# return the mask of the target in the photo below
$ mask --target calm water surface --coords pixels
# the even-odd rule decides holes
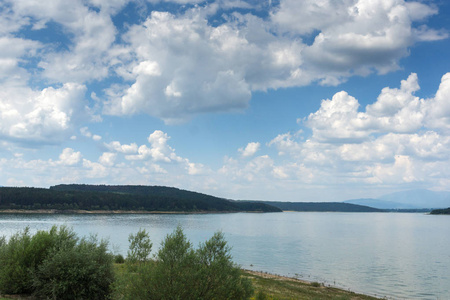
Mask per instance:
[[[450,216],[436,216],[417,214],[374,213],[287,213],[253,214],[238,213],[234,214],[184,215],[48,215],[0,214],[0,235],[8,236],[28,226],[32,232],[42,229],[48,229],[53,225],[68,225],[81,236],[96,234],[100,237],[109,239],[112,252],[126,254],[128,247],[128,235],[144,228],[149,232],[154,245],[154,252],[164,237],[180,224],[191,241],[195,245],[210,238],[215,231],[221,230],[232,247],[233,260],[245,268],[274,273],[332,285],[358,292],[398,299],[450,299]]]

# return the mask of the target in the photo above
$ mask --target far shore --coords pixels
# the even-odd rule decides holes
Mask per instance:
[[[23,209],[4,209],[0,210],[0,214],[214,214],[237,213],[263,213],[260,211],[153,211],[131,210],[68,210],[46,209],[29,209],[31,210]]]

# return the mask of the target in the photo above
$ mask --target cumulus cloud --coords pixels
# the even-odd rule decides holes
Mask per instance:
[[[132,160],[145,160],[150,159],[156,162],[163,162],[167,163],[176,162],[180,162],[184,160],[181,157],[177,156],[174,149],[167,144],[168,140],[170,139],[167,134],[159,130],[155,130],[152,134],[149,135],[148,140],[150,147],[146,145],[141,145],[138,149],[137,154],[127,155],[125,159]]]
[[[76,164],[80,162],[82,156],[80,152],[75,152],[74,149],[70,148],[65,148],[61,154],[60,154],[59,158],[60,163],[65,165],[69,165],[71,166]]]
[[[408,54],[408,48],[419,40],[434,40],[447,38],[445,33],[424,26],[416,28],[412,25],[438,12],[435,8],[419,2],[413,2],[378,0],[374,2],[346,0],[336,1],[302,1],[284,0],[271,12],[269,21],[250,14],[243,15],[235,13],[219,26],[214,27],[208,21],[208,12],[214,5],[191,9],[180,15],[154,11],[143,24],[134,25],[123,37],[134,59],[122,61],[115,72],[132,83],[123,89],[108,90],[109,101],[105,107],[105,113],[116,115],[146,113],[162,119],[169,123],[184,121],[198,114],[208,112],[241,110],[247,107],[253,91],[306,85],[314,82],[335,85],[354,75],[366,75],[373,72],[384,73],[398,69],[398,61]],[[316,34],[311,44],[304,42],[312,34]]]
[[[119,153],[128,154],[134,154],[138,152],[138,147],[136,143],[126,144],[122,145],[119,141],[114,141],[112,142],[103,144],[111,151],[114,151]]]
[[[345,0],[333,1],[329,0],[319,1],[308,0],[299,2],[294,0],[280,1],[280,7],[272,13],[272,20],[282,30],[302,35],[313,34],[313,42],[302,52],[305,63],[305,68],[311,68],[312,72],[326,72],[327,74],[320,79],[323,84],[337,84],[352,74],[366,75],[374,70],[380,73],[384,73],[398,69],[398,60],[408,54],[408,47],[418,40],[436,40],[446,38],[447,34],[443,32],[438,32],[425,27],[418,29],[412,26],[413,22],[419,21],[437,13],[437,9],[420,2],[412,2],[384,0],[368,1]]]
[[[244,158],[245,157],[250,157],[254,155],[260,148],[260,146],[261,146],[259,142],[250,142],[252,143],[248,143],[246,147],[238,149],[238,150]]]
[[[323,100],[318,111],[309,115],[305,123],[312,129],[314,138],[323,141],[359,141],[367,139],[374,133],[415,133],[423,127],[432,128],[447,129],[449,125],[448,113],[450,112],[448,102],[450,91],[450,77],[449,72],[443,76],[439,89],[434,98],[430,99],[421,99],[413,94],[419,89],[417,74],[412,73],[407,80],[402,81],[399,89],[385,87],[375,102],[367,106],[365,112],[359,112],[359,101],[344,91],[335,94],[332,99]]]
[[[105,166],[109,166],[109,167],[113,166],[117,157],[117,153],[105,152],[98,158],[99,163]]]
[[[111,46],[115,39],[116,29],[109,15],[105,12],[96,12],[84,5],[82,1],[71,1],[69,2],[61,0],[42,1],[30,0],[22,0],[18,1],[9,1],[12,8],[16,14],[24,18],[32,18],[43,28],[34,28],[41,29],[46,27],[48,23],[55,22],[63,27],[63,32],[58,33],[64,35],[69,34],[63,38],[71,37],[68,47],[68,51],[52,51],[47,53],[39,63],[39,67],[44,70],[43,74],[44,76],[57,82],[75,82],[82,83],[92,79],[100,79],[105,78],[108,74],[108,66],[110,58],[108,54]]]
[[[83,119],[89,119],[89,113],[84,104],[84,95],[86,91],[86,86],[74,83],[66,83],[60,88],[48,87],[39,92],[22,87],[7,87],[0,91],[0,135],[6,138],[22,141],[34,141],[43,142],[60,140],[72,131],[74,124]]]
[[[34,91],[39,89],[28,86],[30,77],[40,85],[39,90],[50,83],[55,84],[47,89],[73,84],[87,87],[94,102],[89,102],[90,109],[112,115],[148,114],[170,123],[184,122],[202,113],[241,111],[248,107],[253,92],[318,83],[335,85],[354,75],[366,75],[373,72],[384,73],[397,69],[399,61],[408,54],[408,48],[418,41],[430,41],[445,38],[447,34],[440,29],[430,28],[423,24],[429,16],[439,13],[435,7],[421,2],[412,2],[384,0],[371,1],[341,0],[306,1],[282,0],[279,4],[266,6],[244,1],[222,1],[192,5],[201,1],[191,0],[149,1],[156,5],[161,2],[172,2],[176,5],[186,5],[177,13],[158,10],[152,11],[143,3],[133,5],[141,6],[146,14],[141,19],[125,20],[125,26],[112,17],[122,13],[131,0],[47,1],[26,0],[14,1],[8,0],[3,11],[4,34],[0,39],[0,76],[21,82],[21,87]],[[20,30],[28,26],[32,32],[47,30],[52,33],[50,40],[34,41],[20,36]],[[263,19],[251,9],[267,9],[269,16]],[[243,15],[236,8],[245,8],[249,11]],[[216,15],[223,10],[222,17]],[[26,62],[24,67],[18,62]]]
[[[279,135],[267,144],[278,149],[280,155],[288,155],[292,162],[280,166],[276,169],[282,178],[299,179],[298,174],[292,171],[296,168],[307,168],[311,174],[323,171],[322,176],[314,176],[322,181],[344,179],[345,183],[380,184],[389,185],[427,182],[439,186],[437,178],[444,178],[448,173],[445,169],[449,162],[450,156],[447,150],[450,146],[450,137],[448,129],[448,120],[445,116],[448,104],[449,73],[444,75],[436,95],[429,99],[421,99],[413,94],[419,90],[417,74],[413,74],[401,82],[400,88],[384,88],[375,102],[366,106],[361,112],[359,101],[344,91],[337,93],[330,99],[323,100],[320,109],[307,117],[303,124],[311,129],[312,135],[306,138],[303,133],[292,134],[288,133]]]

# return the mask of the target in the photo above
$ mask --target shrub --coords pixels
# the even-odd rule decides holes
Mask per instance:
[[[120,254],[118,254],[114,256],[114,263],[118,264],[122,264],[125,263],[125,258]]]
[[[172,234],[167,235],[155,257],[155,261],[140,265],[130,271],[116,290],[124,292],[121,296],[125,299],[249,299],[253,292],[251,281],[247,278],[243,277],[239,268],[233,264],[230,252],[230,248],[227,244],[222,233],[217,233],[209,240],[194,250],[191,243],[186,238],[181,227],[177,227]]]
[[[68,299],[103,299],[109,296],[109,287],[113,280],[113,274],[112,255],[107,253],[107,245],[105,241],[97,242],[95,237],[80,240],[73,231],[63,226],[59,227],[54,226],[48,231],[38,231],[33,237],[29,233],[29,228],[15,234],[7,242],[5,238],[0,238],[0,289],[1,293],[18,294],[29,294],[34,293],[37,298]]]
[[[74,246],[64,246],[60,249],[53,252],[42,263],[39,267],[34,277],[35,294],[38,298],[47,299],[108,299],[110,292],[110,287],[114,279],[113,260],[113,256],[107,252],[107,242],[104,241],[98,242],[94,236],[89,239],[82,239]]]
[[[29,233],[29,228],[26,229],[11,236],[8,242],[3,237],[0,249],[0,291],[4,293],[26,293],[31,291],[31,284],[32,280],[31,273],[32,262],[30,260],[30,256],[28,253],[30,249],[31,237]]]

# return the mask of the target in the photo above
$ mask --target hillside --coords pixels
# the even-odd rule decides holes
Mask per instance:
[[[450,206],[449,208],[443,209],[437,209],[430,212],[430,214],[435,215],[450,215]]]
[[[383,210],[378,209],[371,207],[353,204],[348,203],[336,202],[285,202],[267,201],[263,201],[263,203],[276,207],[284,211],[292,211],[315,212],[382,212]]]
[[[165,187],[131,186],[58,185],[49,189],[37,188],[18,188],[4,187],[0,188],[0,209],[24,209],[28,210],[41,209],[72,210],[86,210],[90,211],[103,210],[139,211],[198,212],[236,212],[245,211],[278,212],[282,210],[262,203],[236,202],[204,194],[181,190],[175,188]]]

